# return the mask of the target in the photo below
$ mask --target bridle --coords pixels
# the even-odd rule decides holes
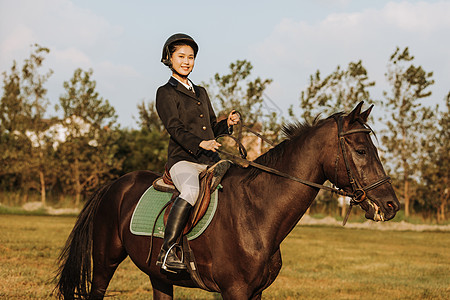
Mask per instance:
[[[215,138],[226,137],[233,139],[239,147],[240,156],[232,154],[218,148],[216,151],[229,157],[237,164],[245,167],[252,166],[259,169],[312,187],[329,191],[343,196],[350,197],[350,206],[344,219],[343,224],[344,226],[347,221],[348,217],[353,206],[362,204],[364,201],[368,201],[369,205],[373,206],[376,212],[376,216],[378,213],[378,208],[368,196],[367,192],[380,186],[387,182],[390,182],[390,177],[386,176],[371,184],[364,186],[361,185],[350,166],[345,140],[346,136],[357,133],[364,133],[369,134],[373,132],[372,129],[366,127],[365,123],[361,121],[363,128],[354,129],[346,131],[343,130],[343,116],[340,114],[333,116],[337,124],[338,132],[339,148],[336,160],[335,179],[335,184],[337,181],[338,168],[337,167],[340,153],[341,153],[345,164],[347,175],[353,192],[348,192],[338,188],[326,186],[298,178],[264,165],[246,159],[247,152],[241,142],[241,131],[243,127],[250,128],[243,124],[242,117],[240,122],[241,126],[239,130],[239,139],[229,135],[220,135]],[[273,146],[273,144],[252,130],[250,131]],[[378,214],[379,220],[383,221],[383,216]]]
[[[365,201],[371,201],[368,203],[372,206],[375,206],[373,202],[367,194],[367,192],[376,188],[391,180],[390,176],[386,176],[366,186],[362,186],[354,174],[350,167],[348,155],[347,153],[345,140],[346,136],[357,133],[364,133],[369,134],[373,132],[373,129],[367,128],[365,123],[359,120],[358,121],[364,127],[362,128],[354,129],[346,131],[343,131],[343,117],[341,113],[340,115],[333,116],[337,124],[339,145],[344,161],[348,178],[351,185],[352,191],[351,195],[349,197],[351,198],[350,203],[350,207],[347,211],[346,215],[343,222],[344,226],[347,221],[350,214],[351,210],[354,205],[359,205]],[[335,176],[335,183],[337,183],[337,171],[339,156],[339,151],[336,159]],[[378,211],[378,207],[374,207],[377,215]],[[383,221],[383,216],[379,215],[380,220]]]

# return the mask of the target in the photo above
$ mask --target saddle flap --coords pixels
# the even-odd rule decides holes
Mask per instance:
[[[187,234],[203,217],[208,209],[210,203],[211,195],[217,188],[221,180],[231,165],[230,160],[221,160],[212,166],[201,172],[199,175],[200,190],[198,198],[189,218],[189,219],[185,228],[183,234]],[[173,184],[170,175],[166,167],[164,175],[153,182],[154,189],[163,192],[168,192],[173,193],[171,201],[164,213],[164,224],[166,224],[168,216],[174,200],[180,193]]]
[[[201,219],[205,214],[208,208],[210,202],[211,196],[211,182],[214,176],[213,172],[209,172],[204,175],[202,180],[200,180],[200,194],[198,199],[195,205],[192,210],[189,218],[183,232],[184,235],[188,233]],[[168,215],[173,204],[173,200],[177,197],[175,196],[171,198],[171,202],[168,206],[165,212],[164,217],[164,224],[168,223],[167,222]]]

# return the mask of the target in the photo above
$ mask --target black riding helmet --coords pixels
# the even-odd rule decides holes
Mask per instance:
[[[196,57],[198,50],[198,46],[196,42],[195,42],[193,38],[186,34],[180,33],[176,33],[178,34],[174,34],[168,38],[163,47],[162,56],[161,62],[165,65],[169,67],[171,67],[170,53],[169,50],[170,45],[177,42],[181,42],[186,44],[187,45],[191,46],[194,51],[194,58]]]

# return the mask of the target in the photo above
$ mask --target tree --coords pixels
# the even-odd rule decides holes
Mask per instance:
[[[268,85],[272,82],[272,79],[262,79],[259,77],[253,80],[249,80],[253,67],[251,63],[245,60],[239,60],[229,65],[230,73],[225,75],[220,75],[216,73],[211,83],[206,85],[213,101],[218,110],[218,115],[228,116],[228,113],[233,109],[240,111],[248,124],[255,124],[259,122],[264,115],[262,110],[263,94]]]
[[[419,151],[419,141],[424,130],[424,123],[430,116],[428,110],[423,110],[422,102],[431,95],[431,91],[426,90],[435,82],[432,78],[433,73],[425,71],[421,66],[417,67],[410,62],[415,58],[410,55],[407,46],[402,52],[398,47],[390,58],[386,75],[387,80],[391,87],[390,93],[384,91],[384,96],[386,100],[385,106],[390,113],[386,119],[387,130],[382,138],[382,141],[386,149],[386,157],[390,157],[393,164],[393,169],[399,182],[402,187],[400,193],[404,201],[405,209],[405,215],[409,217],[410,211],[411,188],[410,184],[412,179],[416,174]]]
[[[310,83],[306,90],[301,92],[300,103],[300,107],[303,111],[302,117],[308,122],[312,122],[315,117],[320,113],[330,115],[338,111],[349,111],[358,103],[362,101],[375,102],[371,98],[368,89],[376,84],[373,82],[369,81],[366,69],[363,67],[361,59],[357,62],[350,62],[346,71],[342,69],[339,65],[334,72],[322,79],[318,69],[315,74],[310,76]]]
[[[234,109],[240,112],[243,120],[246,126],[253,127],[269,139],[275,142],[279,141],[282,123],[284,122],[284,118],[280,117],[276,111],[267,108],[264,104],[264,92],[268,86],[272,81],[272,79],[263,79],[258,77],[250,81],[251,73],[253,66],[248,60],[238,60],[230,65],[230,73],[223,75],[216,73],[213,79],[206,86],[211,97],[213,105],[217,108],[217,115],[222,118],[227,116]],[[258,155],[265,150],[267,145],[261,142],[261,149],[257,149]]]
[[[150,131],[155,131],[163,133],[166,130],[156,110],[155,102],[153,101],[149,102],[147,106],[143,100],[141,103],[137,105],[139,116],[138,124],[142,130],[143,129]],[[167,131],[164,133],[168,135]]]
[[[114,127],[117,117],[114,109],[107,100],[101,98],[96,90],[96,83],[92,78],[93,70],[85,71],[77,69],[71,79],[64,83],[65,94],[60,97],[60,106],[63,111],[64,117],[62,121],[62,127],[66,129],[66,137],[58,146],[58,154],[61,161],[61,169],[62,179],[72,188],[68,189],[75,194],[75,205],[79,205],[82,192],[97,185],[101,182],[112,178],[114,170],[120,169],[122,161],[115,156],[117,149],[117,141],[120,135]]]
[[[119,145],[119,149],[117,155],[118,158],[124,159],[122,173],[119,175],[136,170],[149,170],[163,172],[167,159],[167,151],[169,140],[169,135],[165,129],[157,113],[154,101],[149,102],[147,105],[143,100],[138,106],[139,115],[138,124],[141,128],[138,130],[134,129],[122,130]]]
[[[35,188],[40,192],[42,205],[46,205],[46,188],[49,183],[47,178],[52,175],[50,171],[52,160],[51,137],[46,131],[53,120],[45,119],[45,114],[48,103],[46,96],[47,91],[43,86],[52,73],[51,69],[42,75],[39,70],[43,65],[45,55],[49,53],[49,49],[34,44],[29,58],[25,59],[23,66],[19,69],[14,60],[10,75],[3,73],[4,79],[3,94],[0,107],[1,133],[1,144],[3,168],[2,175],[10,176],[14,182],[26,188]]]
[[[426,130],[426,135],[422,136],[421,145],[422,149],[421,154],[421,158],[419,162],[419,167],[421,175],[421,181],[419,198],[423,199],[436,211],[436,218],[438,222],[444,222],[446,219],[446,211],[449,205],[449,196],[450,192],[448,188],[449,184],[450,170],[450,116],[449,112],[450,108],[450,92],[446,98],[446,110],[440,112],[437,105],[434,113],[427,123]]]
[[[23,159],[23,151],[25,147],[27,139],[25,133],[25,103],[20,91],[21,82],[20,73],[16,66],[16,62],[13,62],[10,74],[3,72],[3,93],[0,105],[0,160],[2,167],[0,170],[0,179],[4,185],[8,177],[12,177],[12,182],[16,181],[17,176],[25,166]]]
[[[25,120],[27,125],[27,133],[30,143],[29,150],[30,148],[29,156],[24,158],[29,162],[30,169],[38,174],[41,198],[41,202],[45,207],[46,201],[46,176],[50,175],[50,164],[52,161],[50,157],[52,149],[51,135],[46,135],[46,131],[53,121],[45,120],[45,113],[49,102],[46,96],[47,90],[43,85],[54,72],[51,70],[44,74],[39,74],[39,68],[41,68],[46,55],[50,50],[35,43],[34,48],[34,52],[31,53],[30,58],[26,59],[22,68],[22,77],[21,92],[28,103],[24,106],[26,116]]]

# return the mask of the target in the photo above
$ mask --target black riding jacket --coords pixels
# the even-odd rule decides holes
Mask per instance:
[[[212,165],[220,159],[217,153],[205,150],[198,146],[202,140],[210,140],[221,134],[232,133],[228,128],[226,119],[219,122],[218,123],[210,101],[205,88],[193,85],[195,93],[189,90],[182,84],[178,82],[175,78],[171,77],[166,84],[158,88],[156,96],[156,107],[158,114],[170,136],[168,151],[168,170],[178,161],[185,160],[191,162]]]

